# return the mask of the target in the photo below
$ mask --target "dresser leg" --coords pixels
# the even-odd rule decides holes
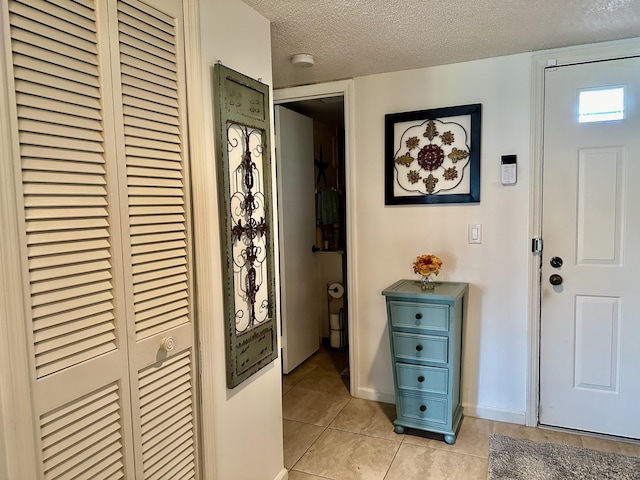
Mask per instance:
[[[399,434],[403,434],[406,428],[400,425],[395,425],[394,428],[395,433]]]
[[[454,444],[456,440],[456,436],[451,434],[445,434],[444,437],[445,442],[450,445]]]

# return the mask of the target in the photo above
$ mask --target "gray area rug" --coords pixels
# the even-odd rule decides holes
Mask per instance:
[[[566,480],[570,479],[591,480],[601,480],[608,479],[623,480],[640,479],[640,458],[631,457],[616,453],[603,452],[577,447],[548,443],[541,443],[494,434],[490,435],[489,461],[489,480],[517,480],[521,479],[534,480]]]

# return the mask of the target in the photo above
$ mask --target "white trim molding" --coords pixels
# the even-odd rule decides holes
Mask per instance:
[[[198,388],[199,392],[198,419],[199,452],[201,477],[214,480],[217,476],[216,461],[216,442],[214,417],[215,389],[215,381],[213,375],[202,375],[203,365],[214,365],[216,360],[212,344],[201,340],[214,338],[211,319],[213,315],[210,309],[211,303],[202,292],[210,291],[212,274],[209,260],[198,261],[194,272],[195,284],[197,344],[196,353],[198,372]],[[203,83],[203,73],[200,36],[200,13],[198,0],[184,0],[183,6],[185,30],[184,34],[186,57],[187,106],[190,165],[192,179],[215,179],[214,165],[208,161],[207,148],[208,135],[205,131],[204,110],[205,106],[202,101]],[[205,181],[191,182],[192,212],[192,246],[195,260],[212,258],[218,255],[209,242],[209,238],[217,238],[218,232],[211,229],[212,222],[206,219],[217,214],[217,210],[207,202],[210,188],[216,188]]]
[[[357,292],[358,286],[356,281],[357,261],[357,253],[356,248],[357,242],[355,200],[356,196],[355,175],[355,123],[354,88],[353,79],[333,82],[274,90],[273,97],[275,105],[304,100],[334,96],[344,96],[345,148],[346,222],[347,237],[347,308],[349,347],[350,391],[353,396],[360,390],[357,384],[358,374],[358,353]]]
[[[640,37],[632,39],[536,52],[532,57],[531,108],[531,135],[530,215],[530,238],[540,237],[542,228],[542,183],[544,108],[544,73],[546,68],[613,59],[640,56]],[[529,266],[529,285],[528,352],[527,361],[528,365],[525,420],[527,426],[538,426],[539,398],[540,312],[540,266],[541,256],[531,254]]]

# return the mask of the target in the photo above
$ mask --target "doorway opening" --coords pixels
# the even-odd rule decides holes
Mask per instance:
[[[316,291],[315,314],[317,321],[317,351],[305,364],[316,364],[319,357],[335,359],[325,364],[333,365],[348,391],[352,391],[349,332],[348,280],[349,250],[347,176],[345,165],[348,161],[345,127],[345,93],[340,91],[306,95],[300,91],[311,87],[299,87],[292,96],[282,91],[274,93],[275,104],[311,119],[313,126],[313,155],[308,161],[312,162],[312,191],[313,238],[307,248],[314,258],[314,270],[307,275],[312,280]],[[287,356],[285,350],[288,343],[285,339],[288,329],[285,323],[292,319],[283,314],[283,359]],[[290,201],[279,184],[278,195],[279,210]],[[281,282],[281,293],[284,298],[292,287],[285,276]],[[286,128],[276,126],[277,146],[287,134]],[[283,364],[284,380],[298,373],[289,364],[287,369]],[[280,228],[280,237],[285,238],[286,221]],[[283,152],[276,152],[276,157],[280,156]],[[297,369],[307,370],[306,366]]]

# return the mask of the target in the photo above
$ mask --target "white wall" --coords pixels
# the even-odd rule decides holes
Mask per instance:
[[[393,402],[393,387],[385,306],[381,291],[399,278],[416,278],[411,265],[417,254],[436,253],[444,262],[439,280],[468,282],[470,286],[469,307],[464,339],[463,402],[466,414],[523,423],[526,401],[529,228],[529,214],[530,54],[523,54],[438,67],[355,78],[355,172],[357,232],[357,290],[358,396]],[[467,104],[482,103],[481,174],[481,201],[477,204],[402,206],[384,206],[384,114]],[[515,153],[518,157],[518,183],[514,186],[502,186],[500,182],[500,156]],[[470,245],[467,241],[468,223],[482,223],[482,245]]]
[[[200,339],[204,353],[201,374],[214,378],[213,403],[204,405],[203,420],[212,418],[215,435],[215,452],[203,451],[202,455],[215,454],[217,480],[273,480],[287,475],[283,465],[281,384],[281,370],[279,358],[233,390],[226,389],[223,299],[215,172],[212,84],[212,67],[219,60],[225,65],[271,86],[270,26],[268,21],[239,0],[199,0],[200,17],[202,64],[202,96],[204,123],[205,164],[193,169],[207,174],[194,177],[194,195],[199,194],[199,223],[195,227],[200,241],[197,259],[198,279],[213,287],[208,291],[199,290],[200,322],[211,322],[208,329],[210,337]],[[213,426],[208,421],[203,428],[209,429]]]

